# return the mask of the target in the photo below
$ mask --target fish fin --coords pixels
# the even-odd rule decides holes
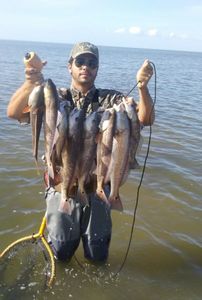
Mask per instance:
[[[140,166],[135,157],[134,160],[129,162],[129,169],[140,169]]]
[[[142,148],[142,147],[144,140],[143,136],[140,134],[140,137],[138,145],[136,152],[137,156],[139,154]]]
[[[66,214],[71,215],[73,210],[73,206],[71,205],[71,201],[68,200],[70,199],[65,198],[67,199],[61,199],[60,204],[58,210],[59,212],[64,213],[68,213]]]
[[[30,112],[30,108],[27,104],[27,106],[25,106],[22,112],[22,113],[26,113]]]
[[[109,197],[109,201],[111,208],[112,209],[120,211],[123,211],[123,207],[122,202],[119,195],[115,196],[117,197]]]

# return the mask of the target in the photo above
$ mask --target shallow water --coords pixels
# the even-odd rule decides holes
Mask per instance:
[[[156,120],[152,128],[152,140],[143,180],[140,190],[136,219],[130,251],[124,267],[116,278],[112,275],[119,270],[126,252],[130,235],[138,186],[147,149],[149,128],[144,128],[143,133],[144,141],[142,150],[138,157],[141,168],[131,173],[128,180],[121,190],[124,206],[124,213],[112,212],[113,230],[109,259],[105,266],[93,266],[83,259],[82,244],[75,255],[84,266],[84,271],[73,258],[69,264],[57,263],[57,275],[54,287],[50,290],[46,290],[33,282],[28,286],[15,287],[10,291],[4,292],[2,299],[86,299],[135,299],[140,300],[151,299],[202,299],[202,207],[201,192],[202,178],[201,173],[202,153],[201,149],[202,143],[201,132],[202,124],[201,111],[202,113],[201,84],[202,74],[201,53],[106,47],[100,47],[101,63],[96,85],[101,87],[118,89],[126,93],[132,88],[136,72],[145,58],[149,58],[155,64],[157,71],[157,87]],[[1,104],[0,133],[0,165],[1,249],[17,238],[37,231],[45,210],[44,187],[41,177],[37,172],[31,152],[31,131],[29,126],[22,126],[6,117],[6,107],[10,97],[24,79],[22,58],[26,51],[35,50],[42,59],[47,59],[48,63],[44,70],[44,75],[53,79],[58,86],[65,86],[70,82],[66,69],[67,54],[72,45],[0,41],[0,66],[2,71],[0,75],[1,88],[0,97]],[[154,97],[154,79],[150,84],[150,92]],[[137,97],[136,89],[131,95]],[[41,155],[44,150],[41,143]]]

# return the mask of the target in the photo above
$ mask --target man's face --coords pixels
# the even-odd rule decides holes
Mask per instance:
[[[75,58],[72,63],[68,65],[69,71],[72,76],[72,80],[77,84],[85,85],[89,85],[89,86],[93,85],[95,79],[97,74],[98,68],[98,63],[97,59],[94,55],[90,54],[82,54]]]

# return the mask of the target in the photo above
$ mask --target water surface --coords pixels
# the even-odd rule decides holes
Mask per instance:
[[[157,88],[156,121],[152,128],[152,137],[150,151],[140,192],[134,232],[129,254],[123,269],[117,278],[111,275],[118,270],[123,260],[129,240],[133,218],[137,190],[146,154],[149,134],[149,127],[143,129],[144,144],[138,158],[141,168],[131,173],[127,182],[121,189],[124,207],[124,213],[112,212],[113,230],[109,259],[106,265],[101,267],[90,265],[83,257],[82,244],[77,252],[77,258],[86,267],[84,272],[73,258],[69,264],[57,263],[57,276],[55,285],[52,290],[46,291],[37,286],[16,287],[1,298],[4,299],[72,299],[111,299],[134,299],[141,300],[148,299],[191,300],[202,299],[202,203],[201,196],[202,140],[201,136],[202,122],[202,100],[201,96],[202,66],[202,53],[124,48],[100,47],[100,69],[96,83],[97,87],[118,89],[126,94],[135,83],[135,74],[146,57],[155,63],[157,71]],[[0,191],[1,249],[17,238],[37,231],[45,209],[43,177],[38,175],[31,152],[31,127],[22,126],[6,117],[6,107],[13,92],[23,83],[24,73],[22,60],[25,53],[29,51],[36,51],[41,58],[49,62],[43,71],[45,78],[51,78],[60,87],[69,86],[70,80],[66,66],[71,45],[42,43],[0,41],[0,83],[1,88],[0,97],[1,112],[0,125]],[[154,80],[149,84],[152,97],[154,96]],[[131,93],[137,99],[137,90]],[[43,154],[43,144],[40,149]]]

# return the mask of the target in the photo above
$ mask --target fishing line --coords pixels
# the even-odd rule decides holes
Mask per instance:
[[[141,81],[138,81],[126,95],[125,97],[128,97],[131,93],[137,86]]]
[[[124,266],[127,259],[131,244],[134,230],[136,218],[136,216],[139,200],[140,189],[142,184],[145,171],[146,167],[146,163],[149,155],[150,146],[151,142],[152,131],[152,127],[151,123],[152,119],[152,115],[156,101],[157,80],[156,68],[154,63],[150,62],[154,69],[154,98],[153,103],[150,114],[149,118],[150,122],[149,128],[150,128],[149,132],[149,136],[147,150],[143,166],[143,168],[139,184],[137,190],[136,197],[136,201],[133,215],[133,219],[131,229],[130,236],[127,249],[122,263],[120,267],[117,272],[113,274],[114,277],[118,275],[122,270]],[[135,88],[138,85],[139,81],[138,83],[134,85],[134,86],[129,92],[127,95],[128,96]]]

